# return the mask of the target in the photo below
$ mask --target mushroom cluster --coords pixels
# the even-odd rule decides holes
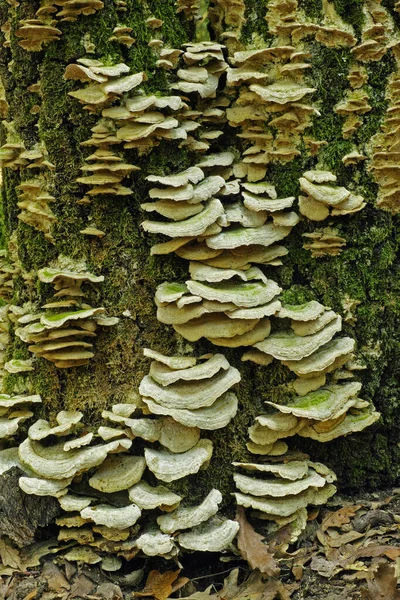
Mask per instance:
[[[337,256],[342,252],[342,248],[346,245],[346,239],[337,234],[339,233],[336,229],[328,228],[317,229],[310,233],[302,234],[305,239],[310,240],[303,244],[303,248],[311,251],[312,257],[317,258],[328,256]]]
[[[176,4],[177,8],[176,11],[179,15],[179,13],[183,13],[188,21],[197,20],[200,18],[200,0],[176,0]]]
[[[184,67],[177,70],[179,81],[171,85],[172,89],[178,90],[184,94],[197,93],[202,98],[215,98],[220,78],[226,70],[228,66],[225,60],[223,52],[225,46],[214,42],[203,41],[205,42],[184,44],[185,50],[182,55]]]
[[[55,41],[59,41],[62,31],[56,27],[57,21],[46,15],[42,16],[34,19],[29,19],[21,20],[15,34],[19,39],[18,44],[25,50],[32,52],[38,52],[42,50],[43,46]]]
[[[362,116],[372,110],[372,108],[368,101],[369,99],[368,94],[362,89],[358,88],[347,93],[345,98],[337,103],[334,108],[334,111],[338,114],[346,117],[342,127],[342,134],[344,139],[349,139],[357,130],[362,124]]]
[[[0,394],[0,448],[5,441],[9,441],[17,432],[19,428],[19,424],[32,417],[34,413],[30,409],[32,404],[41,403],[41,397],[38,395],[17,395],[13,396],[5,394]]]
[[[113,42],[117,42],[126,46],[129,48],[134,44],[136,40],[130,35],[134,28],[125,26],[119,25],[113,29],[112,34],[108,41]]]
[[[361,62],[378,61],[384,56],[389,48],[394,29],[394,25],[393,20],[386,8],[382,7],[381,0],[369,0],[362,8],[364,18],[362,26],[361,42],[354,47],[351,51],[355,59]]]
[[[39,231],[43,232],[46,240],[54,242],[51,230],[57,219],[48,205],[56,200],[46,189],[46,182],[43,177],[24,181],[16,188],[20,191],[17,206],[22,210],[17,216],[21,221]]]
[[[269,31],[277,36],[280,44],[297,43],[307,37],[312,36],[320,43],[327,46],[336,48],[353,46],[356,42],[353,27],[342,19],[336,11],[333,3],[328,0],[322,0],[322,12],[323,18],[320,24],[315,23],[304,15],[303,11],[299,9],[297,0],[289,0],[283,3],[278,0],[271,0],[268,5],[268,10],[265,18],[268,24]]]
[[[208,398],[208,391],[218,398],[209,414],[201,416],[201,410],[186,410],[187,417],[198,425],[185,425],[170,416],[157,417],[158,411],[150,416],[146,401],[153,402],[150,396],[136,402],[113,405],[111,411],[104,411],[102,416],[117,427],[100,426],[96,435],[82,431],[82,413],[75,411],[63,411],[57,415],[54,426],[42,418],[29,428],[27,440],[21,444],[19,451],[19,463],[25,474],[19,481],[20,487],[28,494],[53,496],[58,498],[61,507],[67,514],[56,521],[60,528],[58,540],[72,542],[81,546],[69,558],[76,561],[88,551],[106,553],[140,552],[149,556],[159,555],[168,558],[175,556],[181,548],[204,551],[220,551],[229,546],[238,531],[238,524],[216,514],[223,495],[215,488],[197,505],[179,506],[183,498],[164,485],[150,485],[147,480],[153,476],[145,473],[146,467],[160,482],[169,483],[196,472],[207,464],[212,454],[212,443],[208,439],[200,440],[200,428],[213,429],[224,426],[235,414],[237,402],[233,394],[225,393],[222,380],[216,393],[218,383],[211,373],[218,373],[218,367],[229,374],[231,369],[220,354],[196,366],[196,360],[189,357],[168,357],[147,349],[146,356],[156,359],[151,366],[152,375],[163,381],[164,387],[177,397],[191,391],[182,389],[188,382],[206,380],[209,390],[204,384],[203,397]],[[136,455],[128,452],[137,437],[153,445],[147,446]],[[230,405],[230,415],[223,417],[217,410],[224,412],[226,404]],[[146,377],[143,383],[146,392],[153,393],[145,387],[150,382]],[[107,495],[112,495],[113,500],[107,503]],[[138,520],[145,515],[144,526]],[[212,421],[210,428],[206,423],[206,418]],[[101,438],[105,443],[98,443],[97,438]],[[160,448],[152,446],[158,441]]]
[[[240,137],[248,141],[250,145],[244,151],[240,165],[240,176],[247,175],[248,181],[259,181],[265,177],[268,164],[277,160],[284,162],[291,160],[300,154],[298,147],[301,140],[301,135],[310,124],[310,117],[319,112],[311,105],[309,97],[316,90],[304,83],[304,73],[311,65],[307,62],[308,54],[303,51],[298,52],[294,46],[283,45],[259,50],[236,52],[231,60],[234,67],[228,70],[227,82],[228,86],[240,86],[238,98],[227,111],[228,121],[232,127],[241,127]]]
[[[18,272],[18,268],[14,265],[12,263],[8,258],[6,249],[0,249],[0,298],[5,302],[9,303],[12,299],[14,282],[14,278]],[[2,310],[5,307],[1,307]]]
[[[47,0],[41,2],[41,5],[36,12],[34,19],[27,19],[21,20],[15,33],[19,40],[19,45],[26,50],[30,52],[36,52],[41,51],[43,46],[60,39],[62,32],[58,27],[59,22],[68,21],[75,22],[80,15],[92,15],[104,7],[104,3],[100,0]]]
[[[175,330],[186,339],[192,342],[204,337],[215,345],[234,348],[242,346],[250,346],[267,338],[271,328],[269,317],[279,310],[281,305],[277,296],[281,290],[275,282],[267,278],[257,266],[244,271],[229,269],[221,269],[194,262],[190,264],[192,279],[183,284],[162,284],[158,287],[155,299],[158,307],[157,316],[158,320],[167,324],[172,324]]]
[[[399,130],[398,126],[400,121],[400,76],[398,70],[390,76],[386,94],[389,104],[380,132],[372,138],[372,158],[370,168],[375,180],[378,184],[378,188],[377,205],[381,208],[396,214],[400,212],[400,181],[398,176],[399,168],[398,160],[399,154]],[[400,55],[397,50],[395,54],[398,64],[400,60]]]
[[[77,178],[76,182],[84,184],[90,187],[83,199],[77,201],[81,204],[90,203],[93,196],[108,194],[112,195],[121,196],[131,195],[133,192],[129,187],[123,186],[121,182],[133,172],[140,170],[137,166],[124,162],[124,159],[119,156],[106,146],[96,148],[95,152],[86,158],[84,165],[80,169],[85,174],[81,177]],[[109,135],[109,131],[106,127],[99,124],[92,129],[94,135],[99,136]]]
[[[16,335],[23,341],[30,344],[27,348],[34,354],[55,363],[58,368],[67,368],[86,365],[93,356],[93,344],[85,339],[96,337],[96,330],[99,325],[108,326],[116,324],[117,318],[103,316],[104,308],[93,308],[82,301],[86,293],[80,288],[83,282],[98,283],[104,280],[104,276],[96,276],[88,272],[83,264],[70,264],[64,258],[60,257],[58,266],[41,269],[38,273],[40,281],[53,284],[55,289],[54,300],[42,306],[43,312],[27,312],[18,318],[18,326],[15,331]]]
[[[226,426],[237,413],[238,405],[237,398],[230,390],[233,385],[240,381],[240,375],[238,370],[230,366],[226,358],[221,354],[202,357],[197,361],[194,357],[168,357],[145,348],[144,355],[153,359],[149,374],[141,382],[139,390],[143,400],[152,414],[169,416],[184,426],[207,430],[215,430]]]
[[[208,17],[213,30],[216,34],[217,38],[223,40],[227,47],[230,53],[238,50],[241,45],[240,38],[242,26],[245,22],[245,14],[246,6],[244,0],[214,0],[210,6],[208,12]]]
[[[67,80],[76,80],[88,83],[86,87],[75,91],[69,92],[69,95],[77,99],[88,110],[92,112],[97,112],[108,106],[125,93],[131,91],[142,83],[146,77],[144,73],[138,73],[127,75],[129,68],[126,64],[122,63],[110,66],[105,65],[102,61],[86,58],[77,59],[77,64],[72,64],[68,65],[63,76]]]
[[[307,509],[310,505],[318,506],[326,503],[329,498],[337,491],[333,483],[336,479],[335,474],[321,463],[316,463],[305,459],[301,460],[288,456],[284,462],[234,462],[237,471],[234,475],[235,484],[238,490],[234,495],[239,506],[254,509],[253,516],[268,522],[263,525],[267,528],[268,536],[274,537],[279,529],[284,527],[286,532],[290,534],[287,544],[295,542],[306,526],[308,514]]]
[[[23,168],[30,169],[40,169],[53,171],[55,168],[54,164],[49,161],[48,152],[43,142],[36,143],[28,150],[16,131],[13,122],[2,121],[7,134],[7,141],[0,149],[0,159],[2,166],[15,170]]]
[[[343,187],[336,187],[336,176],[332,173],[328,171],[317,170],[305,171],[299,180],[300,188],[303,193],[299,198],[299,209],[301,214],[313,221],[323,221],[329,216],[341,216],[354,213],[364,209],[365,203],[363,196],[355,194]]]

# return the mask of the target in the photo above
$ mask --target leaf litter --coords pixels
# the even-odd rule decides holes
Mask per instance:
[[[71,600],[75,598],[86,600],[131,600],[136,597],[153,600],[274,600],[400,600],[398,581],[400,575],[400,490],[394,490],[390,493],[368,494],[361,500],[333,498],[327,507],[310,510],[306,529],[295,544],[288,544],[288,536],[284,528],[264,535],[259,527],[255,527],[252,513],[241,508],[235,516],[241,527],[237,542],[237,550],[224,555],[210,554],[207,558],[207,564],[195,553],[181,558],[182,564],[175,558],[176,569],[171,571],[171,562],[164,560],[155,563],[148,559],[124,557],[121,572],[107,572],[101,568],[101,564],[87,565],[66,560],[65,554],[74,544],[59,546],[55,539],[38,542],[20,550],[7,538],[0,538],[0,598],[7,600]],[[221,573],[221,561],[228,567]]]

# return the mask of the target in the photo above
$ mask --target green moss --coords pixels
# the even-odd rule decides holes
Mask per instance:
[[[320,20],[323,15],[323,11],[322,0],[298,0],[298,7],[304,11],[305,15],[311,19],[316,20]]]
[[[242,27],[241,32],[241,42],[245,45],[252,43],[254,36],[258,37],[270,44],[273,38],[268,29],[268,25],[266,19],[265,20],[267,4],[258,0],[245,0],[246,9],[245,16],[245,22]]]
[[[364,21],[364,16],[362,11],[364,4],[364,0],[333,0],[334,7],[342,19],[353,26],[357,37],[359,38],[361,35],[361,31],[362,25]]]

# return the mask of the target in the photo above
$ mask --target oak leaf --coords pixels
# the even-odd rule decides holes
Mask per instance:
[[[400,590],[397,590],[397,578],[395,574],[395,570],[394,565],[381,562],[376,570],[370,570],[367,576],[368,590],[364,589],[362,591],[362,598],[365,600],[400,600]]]
[[[173,584],[178,577],[180,572],[180,569],[176,571],[168,571],[161,573],[156,570],[150,571],[144,589],[140,592],[135,592],[132,594],[136,597],[153,597],[157,600],[166,600],[173,591]]]
[[[257,533],[252,526],[246,519],[245,511],[243,507],[238,507],[236,516],[236,520],[240,525],[240,527],[237,539],[238,548],[242,556],[249,564],[252,569],[258,569],[262,573],[269,576],[277,576],[280,571],[278,564],[274,557],[274,554],[270,552],[269,546],[263,543],[263,536]]]
[[[362,506],[360,505],[352,505],[350,506],[345,506],[334,512],[329,513],[324,519],[321,524],[321,530],[325,531],[329,528],[336,527],[340,527],[345,524],[349,524],[350,520],[357,512]]]

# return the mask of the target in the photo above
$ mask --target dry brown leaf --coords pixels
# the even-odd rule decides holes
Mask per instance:
[[[362,596],[364,600],[400,600],[400,590],[396,590],[397,584],[397,580],[394,566],[386,563],[380,563],[377,569],[370,570],[367,578],[368,590],[364,589],[362,591]]]
[[[347,561],[353,562],[359,558],[363,558],[368,557],[372,558],[374,557],[385,556],[393,560],[400,557],[400,547],[395,546],[383,545],[372,545],[368,546],[359,548],[353,553],[349,556],[346,557]]]
[[[165,600],[169,597],[173,590],[173,584],[178,577],[180,572],[180,569],[176,571],[169,571],[162,573],[156,570],[150,571],[144,589],[140,592],[133,592],[134,597],[153,597],[157,600]]]
[[[70,594],[68,598],[83,598],[93,592],[96,586],[89,578],[82,574],[80,574],[75,581],[71,586]]]
[[[246,518],[244,507],[238,507],[236,516],[236,520],[240,525],[240,527],[237,539],[238,548],[242,556],[249,564],[252,569],[259,569],[261,573],[271,576],[277,576],[280,571],[278,564],[273,555],[270,551],[268,546],[262,542],[263,536],[257,533],[254,529],[248,522]]]
[[[24,600],[34,600],[37,596],[39,592],[39,591],[38,587],[37,589],[33,590],[26,595],[23,599]]]
[[[67,580],[59,568],[55,564],[50,561],[45,561],[42,572],[43,577],[47,580],[47,584],[50,589],[59,592],[70,589],[70,586]]]
[[[321,530],[325,532],[328,528],[335,527],[339,527],[350,522],[350,520],[362,506],[360,505],[353,505],[349,506],[345,506],[334,512],[328,514],[328,516],[322,521],[321,526]]]
[[[21,569],[21,560],[19,552],[5,541],[4,539],[0,539],[0,559],[4,566],[8,566],[14,569],[19,570]]]

